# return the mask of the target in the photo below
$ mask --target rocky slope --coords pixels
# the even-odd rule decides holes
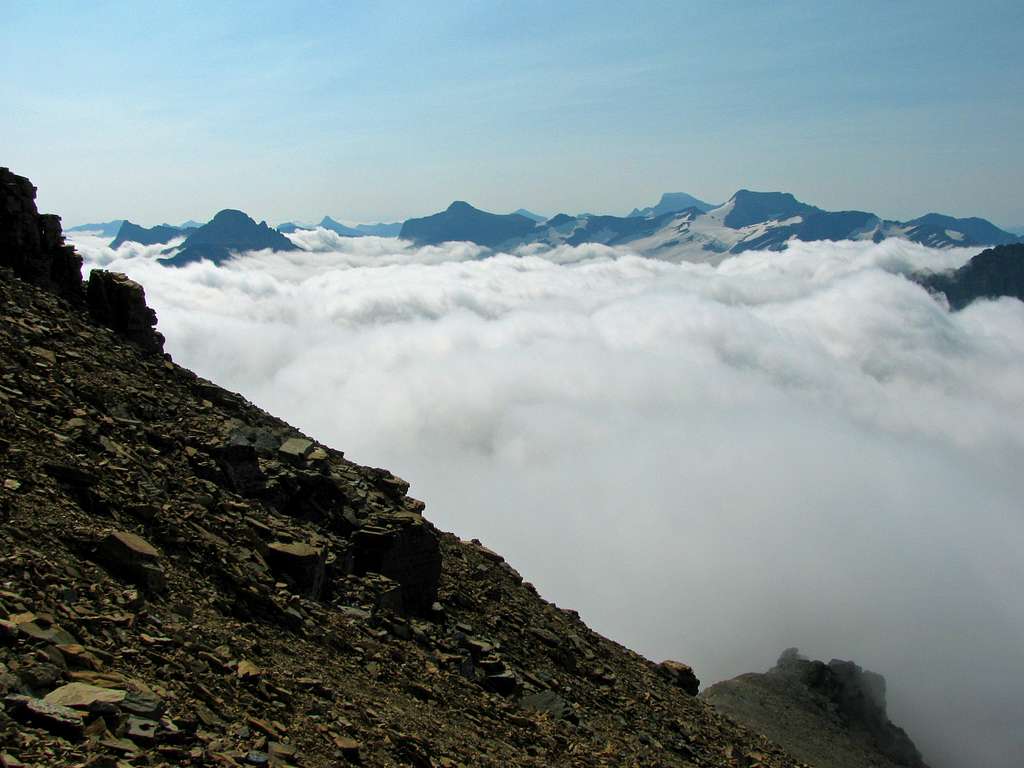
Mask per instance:
[[[797,766],[782,749],[742,728],[693,697],[697,680],[685,664],[655,664],[590,631],[575,614],[543,600],[497,553],[434,528],[404,482],[385,470],[361,466],[164,357],[140,287],[120,276],[93,272],[88,292],[81,283],[74,252],[62,244],[57,220],[36,215],[30,182],[3,170],[0,180],[0,307],[0,482],[0,766],[399,766],[621,765]]]
[[[783,652],[776,666],[765,674],[750,673],[713,685],[701,694],[701,698],[736,720],[769,737],[800,758],[814,765],[842,768],[897,768],[927,768],[919,751],[904,731],[890,722],[886,713],[885,679],[848,661],[833,660],[828,663],[804,659],[794,648]]]

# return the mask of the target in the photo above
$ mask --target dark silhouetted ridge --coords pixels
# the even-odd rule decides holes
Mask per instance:
[[[437,244],[449,241],[468,241],[489,247],[494,247],[511,240],[525,237],[534,230],[536,223],[529,218],[516,214],[492,214],[475,208],[465,201],[455,201],[443,212],[422,218],[408,220],[403,224],[399,237],[421,244]]]
[[[298,246],[282,234],[269,227],[265,222],[258,223],[240,210],[227,209],[221,211],[208,223],[191,233],[174,255],[164,260],[167,265],[178,266],[205,259],[217,264],[227,260],[235,253],[262,250],[285,251],[299,250]]]
[[[176,238],[190,234],[194,230],[166,225],[159,225],[149,228],[145,228],[126,220],[121,225],[114,240],[110,243],[110,247],[115,249],[126,242],[133,242],[145,245],[151,245],[167,243]]]
[[[973,257],[966,265],[952,272],[916,276],[917,281],[932,291],[945,295],[951,308],[955,310],[962,309],[977,299],[1011,297],[1024,301],[1024,244],[1011,244],[988,249]]]

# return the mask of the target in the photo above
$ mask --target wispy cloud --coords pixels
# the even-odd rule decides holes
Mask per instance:
[[[936,251],[904,242],[795,244],[782,253],[748,253],[719,265],[666,264],[600,245],[493,255],[465,243],[423,249],[381,238],[344,239],[319,231],[296,235],[307,252],[251,255],[226,264],[163,269],[146,249],[112,253],[81,239],[89,263],[123,270],[143,283],[176,359],[367,463],[386,466],[409,479],[433,521],[464,536],[478,536],[506,556],[551,599],[576,609],[600,631],[654,658],[683,658],[708,682],[770,665],[781,648],[796,645],[812,656],[852,658],[888,676],[893,719],[907,726],[935,765],[999,764],[1020,751],[1024,706],[1005,678],[1024,664],[1024,609],[1017,593],[1024,579],[1021,457],[1024,453],[1024,303],[984,301],[953,315],[902,275],[918,268],[956,266],[971,252]]]

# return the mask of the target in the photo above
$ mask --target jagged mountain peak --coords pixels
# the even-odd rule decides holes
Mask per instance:
[[[264,220],[258,224],[248,214],[236,209],[223,209],[216,214],[211,221],[191,233],[179,249],[172,251],[164,263],[171,266],[179,266],[205,259],[217,263],[227,260],[236,252],[263,250],[284,251],[299,250],[298,246],[278,231],[270,228]]]

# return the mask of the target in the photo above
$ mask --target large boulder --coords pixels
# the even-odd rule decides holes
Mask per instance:
[[[121,273],[95,269],[90,274],[87,290],[88,309],[95,320],[111,328],[149,353],[158,354],[163,352],[164,336],[155,330],[157,320],[155,311],[147,306],[143,286]]]
[[[692,696],[696,696],[698,694],[700,683],[693,670],[690,666],[683,663],[671,660],[667,660],[658,665],[658,671],[670,682]]]

